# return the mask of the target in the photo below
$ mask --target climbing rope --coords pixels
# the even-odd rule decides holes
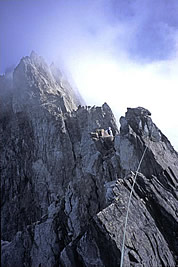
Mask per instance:
[[[121,252],[121,256],[120,267],[123,267],[124,257],[125,241],[126,232],[128,217],[130,205],[133,192],[134,186],[136,181],[137,175],[139,170],[145,154],[148,147],[149,146],[146,146],[143,153],[141,158],[136,172],[135,175],[132,187],[131,186],[131,190],[129,198],[127,210],[125,222],[124,231],[122,246]]]

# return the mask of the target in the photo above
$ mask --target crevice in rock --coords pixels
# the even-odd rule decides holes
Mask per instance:
[[[133,254],[129,251],[128,253],[129,259],[130,261],[135,263],[139,263],[139,261],[133,256],[135,255],[131,255]]]

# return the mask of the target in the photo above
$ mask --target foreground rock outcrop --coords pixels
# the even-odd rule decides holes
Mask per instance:
[[[2,266],[7,267],[76,267],[80,266],[87,267],[114,267],[120,265],[121,250],[124,225],[130,190],[143,152],[147,148],[135,185],[129,213],[125,245],[124,266],[176,266],[178,262],[178,195],[177,191],[178,177],[178,155],[168,140],[152,121],[150,112],[143,108],[128,108],[125,116],[120,119],[120,131],[111,110],[106,103],[101,107],[91,107],[83,106],[82,100],[78,93],[74,91],[58,69],[53,65],[49,67],[43,60],[33,52],[30,57],[23,58],[13,73],[13,78],[5,76],[0,76],[0,99],[1,105],[0,126],[2,139],[1,146],[1,226]],[[112,128],[113,136],[101,136],[97,134],[107,129]]]

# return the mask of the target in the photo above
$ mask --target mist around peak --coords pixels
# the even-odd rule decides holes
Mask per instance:
[[[178,66],[177,47],[178,34],[177,30],[178,24],[177,14],[178,10],[178,4],[176,0],[167,1],[163,0],[129,1],[120,0],[84,1],[50,1],[26,1],[1,1],[0,18],[4,30],[0,36],[2,53],[1,73],[4,73],[5,69],[13,64],[17,64],[22,56],[27,55],[33,50],[44,57],[49,64],[53,61],[58,68],[64,69],[67,75],[78,89],[88,105],[101,105],[104,101],[108,102],[117,117],[123,114],[127,106],[144,106],[152,111],[154,119],[157,123],[171,139],[173,144],[178,148],[177,140],[178,126],[175,115],[177,111],[177,88],[178,78],[177,74]]]

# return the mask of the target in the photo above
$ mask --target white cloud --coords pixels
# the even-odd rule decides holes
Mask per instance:
[[[178,77],[176,69],[178,62],[176,59],[146,64],[133,63],[130,59],[115,60],[110,56],[102,54],[100,50],[100,53],[91,53],[86,56],[79,57],[75,64],[75,68],[71,69],[73,77],[78,88],[88,105],[101,105],[106,101],[112,108],[117,119],[125,113],[127,107],[133,107],[142,106],[148,109],[152,112],[152,119],[163,132],[170,140],[178,151],[178,133],[177,106],[178,92],[177,94]]]

